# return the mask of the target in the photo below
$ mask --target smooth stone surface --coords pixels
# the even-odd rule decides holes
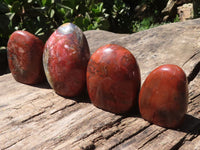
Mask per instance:
[[[160,66],[151,72],[146,79],[140,91],[139,98],[139,109],[142,117],[146,120],[157,125],[168,128],[176,128],[180,126],[187,111],[188,99],[188,84],[186,76],[183,70],[179,67],[175,65],[167,64],[168,65],[164,65]]]
[[[137,98],[139,93],[141,80],[139,67],[134,56],[126,49],[118,45],[112,44],[107,45],[103,46],[96,50],[91,57],[88,64],[87,71],[87,85],[88,93],[93,104],[98,107],[107,111],[115,113],[123,113],[127,112],[132,108],[137,106],[138,102]]]
[[[19,31],[21,30],[13,32],[9,39],[7,47],[8,53],[8,57],[9,67],[12,74],[15,79],[19,82],[27,84],[35,84],[40,82],[45,79],[43,67],[42,62],[42,57],[44,44],[43,43],[39,38],[32,34],[26,31]]]
[[[77,26],[71,23],[67,23],[62,25],[50,36],[45,45],[43,57],[43,63],[48,82],[53,89],[60,95],[70,97],[76,96],[82,92],[86,85],[86,71],[87,65],[90,55],[88,44],[84,34],[82,32]]]

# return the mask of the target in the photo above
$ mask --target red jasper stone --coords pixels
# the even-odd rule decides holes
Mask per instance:
[[[150,122],[163,127],[170,128],[176,128],[182,123],[184,116],[187,111],[188,93],[188,85],[186,76],[183,70],[179,67],[175,65],[167,64],[169,65],[163,65],[159,67],[152,71],[146,79],[141,89],[139,96],[139,107],[141,115],[144,119]]]
[[[7,55],[8,55],[9,68],[13,76],[16,80],[17,81],[26,84],[35,84],[41,82],[45,77],[42,62],[42,57],[44,44],[39,38],[32,34],[26,31],[15,31],[11,36],[9,39],[7,47],[8,51]]]
[[[104,110],[119,114],[120,113],[124,113],[128,111],[135,106],[137,106],[137,100],[140,88],[140,83],[141,81],[140,76],[140,72],[139,67],[133,55],[126,49],[118,45],[109,44],[99,48],[91,57],[88,64],[87,73],[87,85],[89,96],[93,104],[98,107]]]
[[[62,25],[50,36],[45,45],[45,48],[43,56],[43,63],[47,79],[50,85],[55,91],[59,95],[70,97],[77,96],[84,88],[86,84],[86,74],[87,64],[89,60],[90,54],[88,44],[84,34],[83,33],[80,28],[75,25],[71,23],[67,23]]]

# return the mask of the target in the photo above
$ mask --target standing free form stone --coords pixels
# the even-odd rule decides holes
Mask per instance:
[[[84,34],[83,33],[80,28],[75,25],[71,23],[66,23],[62,25],[50,36],[45,45],[43,57],[43,63],[46,76],[48,81],[50,85],[55,91],[59,95],[70,97],[77,96],[82,91],[85,86],[86,80],[86,73],[87,65],[90,55],[88,44]]]
[[[22,31],[18,30],[20,31],[15,31],[10,37],[7,45],[8,53],[7,53],[9,65],[10,70],[12,74],[16,81],[26,84],[35,84],[42,81],[45,77],[42,62],[42,57],[44,44],[39,38],[32,34],[26,31]]]
[[[172,128],[176,128],[182,123],[184,116],[185,115],[187,111],[188,93],[188,85],[186,76],[183,70],[179,67],[175,65],[167,64],[169,65],[163,65],[157,68],[150,73],[142,86],[139,96],[139,107],[141,115],[144,119],[150,122],[163,127]]]
[[[141,80],[139,67],[133,55],[125,48],[118,45],[113,44],[109,44],[99,48],[91,57],[88,64],[87,73],[87,85],[89,96],[93,104],[98,107],[107,111],[113,112],[118,114],[127,112],[138,104],[138,96],[140,88],[140,84]]]

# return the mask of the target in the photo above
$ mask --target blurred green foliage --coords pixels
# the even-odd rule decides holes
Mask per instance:
[[[1,45],[6,45],[7,43],[8,37],[13,31],[18,30],[26,30],[38,36],[45,41],[49,36],[57,27],[66,22],[72,22],[77,25],[83,30],[100,29],[108,30],[109,26],[108,19],[107,21],[108,16],[105,12],[105,8],[103,8],[103,2],[98,2],[94,0],[83,0],[85,1],[79,0],[4,0],[0,2],[0,31]]]
[[[87,30],[98,29],[106,30],[114,32],[123,33],[130,33],[139,31],[153,27],[163,23],[161,13],[162,9],[166,6],[167,0],[142,0],[138,1],[124,0],[0,0],[0,46],[6,46],[9,38],[10,34],[16,30],[26,30],[34,34],[45,42],[50,35],[57,27],[66,22],[72,22],[80,27],[83,31]]]

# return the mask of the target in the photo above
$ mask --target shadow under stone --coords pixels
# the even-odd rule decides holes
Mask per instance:
[[[200,119],[197,118],[191,115],[186,114],[183,122],[182,125],[178,130],[179,131],[180,131],[190,134],[195,135],[199,135],[200,133]]]

